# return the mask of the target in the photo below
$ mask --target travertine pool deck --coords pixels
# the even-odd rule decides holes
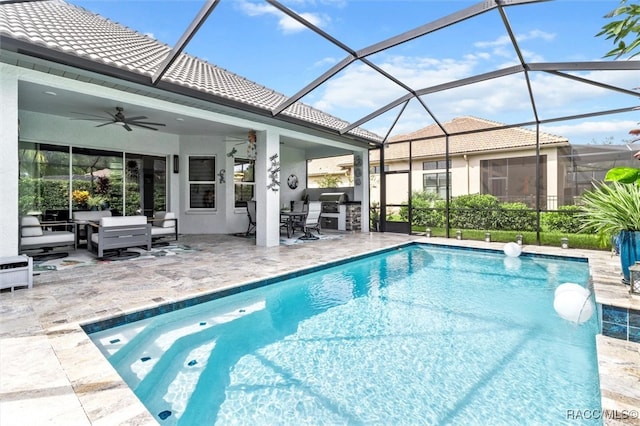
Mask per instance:
[[[157,423],[81,329],[80,325],[242,284],[413,241],[501,249],[505,244],[378,233],[350,233],[338,240],[321,240],[303,244],[267,248],[254,246],[254,240],[222,235],[198,236],[181,236],[180,241],[200,250],[173,256],[105,263],[45,273],[34,277],[34,288],[0,293],[0,425],[152,425]],[[640,410],[640,345],[599,335],[597,341],[603,409],[612,410],[616,419],[605,420],[605,424],[640,424],[640,419],[632,418],[634,410]],[[640,298],[629,296],[619,277],[619,259],[606,252],[533,246],[525,246],[523,251],[588,258],[597,302],[640,310]],[[577,410],[586,410],[594,407],[573,407]]]

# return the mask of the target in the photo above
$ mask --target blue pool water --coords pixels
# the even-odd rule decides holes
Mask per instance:
[[[89,334],[92,339],[160,424],[202,425],[207,424],[483,424],[538,424],[542,425],[581,424],[567,415],[569,410],[595,410],[601,408],[594,336],[599,330],[596,315],[580,326],[561,319],[553,309],[554,290],[565,281],[587,285],[589,264],[580,261],[538,256],[506,257],[502,252],[451,248],[414,244],[198,305]]]

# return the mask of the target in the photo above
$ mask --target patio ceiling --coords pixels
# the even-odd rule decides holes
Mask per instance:
[[[350,16],[347,25],[360,25],[358,37],[342,32],[338,25],[326,29],[307,14],[294,11],[301,3],[293,0],[279,2],[274,0],[252,4],[257,8],[255,14],[234,12],[233,2],[208,0],[203,2],[154,2],[148,13],[151,20],[180,3],[181,13],[172,18],[172,28],[180,34],[161,41],[170,43],[170,50],[149,76],[138,77],[137,83],[152,89],[175,90],[174,82],[166,76],[183,52],[204,57],[210,63],[223,67],[227,64],[229,49],[239,53],[256,66],[247,70],[230,70],[263,85],[260,73],[271,75],[269,87],[284,94],[283,100],[267,110],[240,102],[232,104],[234,108],[289,121],[297,102],[315,106],[341,118],[347,124],[337,129],[322,129],[337,136],[345,136],[376,146],[391,136],[435,124],[446,134],[455,134],[443,124],[457,116],[477,116],[495,122],[495,128],[515,126],[532,127],[564,122],[578,124],[599,117],[616,115],[623,122],[637,122],[638,96],[640,61],[599,59],[608,49],[608,43],[593,37],[600,28],[575,30],[572,38],[554,40],[555,53],[531,51],[528,42],[534,29],[542,28],[550,35],[561,28],[545,27],[545,17],[565,9],[568,2],[543,0],[503,0],[436,2],[425,5],[423,16],[403,15],[403,2],[393,4],[393,21],[406,21],[407,31],[389,36],[378,23],[368,23],[365,16]],[[303,37],[295,38],[279,37],[280,44],[261,43],[260,31],[276,31],[267,21],[277,15],[281,22],[294,22],[305,29]],[[477,47],[477,58],[469,61],[470,51],[448,51],[443,58],[441,46],[453,38],[461,39]],[[217,22],[235,17],[238,33],[219,34]],[[300,63],[295,70],[295,52],[317,51],[314,64]],[[500,62],[483,60],[480,51],[492,42],[493,53],[499,48]],[[599,57],[581,49],[596,42],[604,45]],[[358,128],[374,131],[380,138],[349,134]],[[580,22],[580,2],[572,2],[575,14],[571,19]],[[219,97],[203,94],[199,100],[221,102]],[[317,67],[327,57],[333,58],[333,66]],[[335,88],[341,86],[350,97],[340,98]],[[571,105],[559,101],[569,94],[576,100]],[[299,124],[319,129],[319,124],[295,120]],[[30,108],[46,110],[47,106],[34,101]],[[158,114],[174,127],[175,117]],[[433,72],[451,66],[451,73]],[[615,5],[604,1],[607,11]],[[438,65],[424,65],[428,60]],[[478,27],[486,29],[481,33],[476,32]]]

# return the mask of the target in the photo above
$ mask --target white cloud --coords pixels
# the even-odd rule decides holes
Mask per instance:
[[[568,138],[570,142],[583,144],[590,143],[601,143],[611,141],[614,143],[621,143],[633,139],[627,132],[636,126],[636,122],[632,120],[607,120],[595,118],[578,122],[569,122],[550,125],[541,125],[541,131],[563,136]]]
[[[516,40],[520,43],[524,41],[528,41],[532,40],[541,39],[545,41],[552,41],[555,39],[556,35],[552,33],[545,32],[540,30],[533,30],[526,33],[516,35]],[[475,47],[484,49],[485,48],[494,48],[502,46],[507,46],[511,45],[511,39],[507,35],[503,35],[494,40],[490,41],[481,41],[474,43]]]
[[[264,3],[259,4],[244,0],[240,0],[237,4],[238,4],[241,10],[249,16],[260,16],[268,14],[277,15],[282,14],[276,8],[268,4]]]
[[[288,34],[299,32],[307,28],[302,24],[287,15],[281,15],[281,16],[278,22],[278,27],[283,33]],[[299,15],[304,19],[317,27],[322,27],[326,25],[327,19],[319,15],[308,13],[300,13]]]
[[[156,38],[153,32],[148,32],[144,33],[144,35],[150,38],[155,39],[156,39]]]
[[[519,73],[427,95],[422,98],[439,120],[446,121],[461,115],[471,115],[509,124],[535,121],[524,74]],[[359,119],[406,94],[405,90],[387,80],[365,65],[356,63],[345,69],[314,92],[314,106],[344,119],[352,121]],[[542,72],[529,73],[538,112],[542,120],[634,105],[638,103],[636,98]],[[436,59],[428,57],[390,56],[379,66],[416,90],[468,77],[478,73],[477,67],[482,64],[477,55],[468,55],[461,59]],[[597,121],[590,119],[591,124],[555,126],[553,133],[567,137],[576,143],[588,143],[593,140],[604,141],[612,137],[617,141],[628,139],[624,129],[632,128],[632,124],[613,120],[607,121]],[[579,74],[585,78],[627,88],[637,86],[637,80],[633,72],[585,72]],[[405,110],[393,133],[414,131],[432,123],[423,108],[419,107],[415,111]],[[397,113],[395,109],[393,114],[366,123],[362,126],[384,136]]]
[[[238,3],[240,10],[249,16],[255,17],[257,16],[272,15],[278,19],[278,27],[282,33],[287,34],[297,33],[304,30],[306,27],[302,24],[270,5],[263,3],[255,3],[245,0],[240,0]],[[300,16],[309,22],[318,27],[326,26],[330,19],[324,15],[309,13],[299,13]]]
[[[334,57],[325,57],[317,61],[313,64],[313,67],[318,67],[333,66],[340,60]]]

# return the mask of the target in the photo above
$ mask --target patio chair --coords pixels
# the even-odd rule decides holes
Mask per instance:
[[[304,231],[304,235],[298,239],[305,240],[314,240],[319,239],[319,237],[311,233],[311,230],[316,230],[319,235],[320,233],[320,222],[321,206],[321,202],[317,201],[312,201],[307,206],[307,214],[304,221],[299,222],[298,226]]]
[[[295,216],[287,215],[285,216],[281,216],[281,220],[280,227],[286,229],[288,238],[291,238],[292,233],[295,232],[296,227],[303,231],[302,225],[304,221],[304,216]],[[291,201],[291,213],[307,213],[308,205],[303,201]]]
[[[147,223],[147,216],[138,215],[136,216],[123,216],[105,217],[101,218],[99,224],[91,221],[88,226],[88,250],[96,253],[99,259],[107,257],[114,260],[120,260],[129,258],[139,256],[139,253],[125,251],[129,248],[142,247],[147,251],[151,250],[152,244],[151,224]],[[105,257],[105,251],[110,251],[109,255]]]
[[[247,213],[249,221],[248,227],[246,233],[247,238],[251,233],[251,232],[255,230],[256,226],[256,202],[254,201],[247,201]]]
[[[161,243],[166,243],[166,239],[178,241],[178,220],[174,212],[156,212],[153,219],[148,220],[152,224],[151,228],[152,242],[153,245],[158,245]]]
[[[76,238],[76,227],[74,223],[58,221],[54,222],[42,222],[35,216],[25,216],[21,218],[20,231],[20,253],[33,250],[42,250],[41,254],[34,257],[65,257],[69,253],[50,253],[54,248],[68,246],[73,246],[74,251],[77,247]]]

